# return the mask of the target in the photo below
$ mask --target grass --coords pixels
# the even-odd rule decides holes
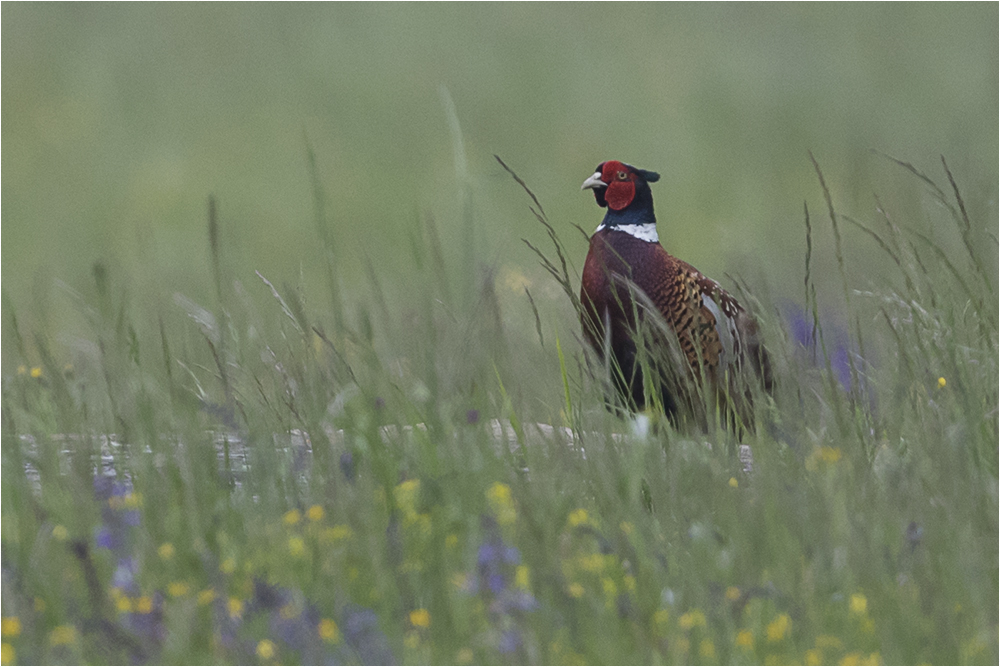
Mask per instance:
[[[132,300],[156,302],[164,286],[215,308],[215,285],[206,267],[205,199],[216,196],[227,272],[256,297],[254,269],[276,283],[293,282],[316,309],[334,294],[368,294],[367,255],[372,257],[391,307],[404,310],[413,299],[397,286],[415,283],[411,238],[431,211],[452,278],[465,258],[463,209],[472,193],[477,261],[496,266],[501,300],[516,270],[535,282],[531,294],[545,311],[545,283],[521,237],[544,241],[492,154],[501,154],[531,184],[557,223],[596,227],[594,203],[578,191],[584,172],[603,160],[618,159],[662,173],[655,195],[661,231],[677,255],[717,278],[736,269],[756,286],[769,281],[776,292],[801,283],[802,197],[817,193],[806,150],[814,152],[846,213],[867,210],[876,191],[899,218],[922,222],[925,197],[916,179],[895,179],[870,147],[927,165],[943,152],[963,184],[973,220],[995,216],[997,172],[997,5],[779,6],[626,5],[611,13],[598,6],[314,6],[12,5],[3,9],[4,151],[2,281],[27,330],[87,337],[86,323],[54,284],[61,281],[95,304],[91,265],[100,259]],[[874,281],[888,279],[874,245],[856,243],[845,230],[845,253]],[[467,152],[465,181],[455,167],[454,121],[442,103],[442,84],[452,101]],[[816,274],[836,273],[830,234],[823,233],[814,255]],[[316,234],[315,180],[328,192],[325,232]],[[840,281],[819,280],[820,298],[840,297]],[[586,252],[581,238],[562,232],[573,259]],[[142,339],[156,334],[155,317],[135,323]],[[3,373],[16,372],[15,353],[4,343]],[[334,252],[338,290],[329,289],[328,252]],[[373,237],[389,239],[372,254]]]
[[[536,300],[527,288],[514,317],[499,294],[503,281],[473,249],[476,214],[466,190],[458,192],[469,271],[454,272],[432,217],[415,219],[406,244],[416,277],[409,285],[384,285],[380,267],[368,259],[369,294],[361,299],[338,283],[338,248],[328,234],[331,194],[312,178],[317,243],[325,250],[327,294],[311,303],[304,288],[260,273],[253,285],[237,276],[213,200],[207,205],[213,301],[203,304],[181,295],[142,299],[129,292],[130,274],[102,262],[93,266],[94,298],[65,289],[90,333],[56,342],[44,328],[24,328],[5,291],[2,329],[18,368],[3,379],[2,464],[3,663],[655,663],[996,663],[998,659],[997,221],[970,219],[958,185],[944,161],[936,178],[907,163],[882,162],[928,192],[927,225],[880,206],[871,219],[857,220],[835,210],[837,186],[815,167],[824,206],[805,209],[804,309],[790,310],[757,286],[742,297],[759,314],[774,362],[778,390],[762,411],[771,425],[745,437],[754,450],[754,472],[745,475],[724,430],[637,433],[604,409],[601,385],[590,376],[574,317],[578,272],[559,217],[532,195],[528,204],[540,223],[528,240],[554,278],[531,288],[566,290],[562,302]],[[857,287],[845,238],[853,233],[890,268],[878,287]],[[819,273],[810,254],[820,234],[836,234],[836,273]],[[842,304],[832,309],[816,283],[842,284]],[[452,111],[456,156],[463,136]]]

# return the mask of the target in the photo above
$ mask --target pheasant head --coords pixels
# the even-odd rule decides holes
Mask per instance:
[[[624,225],[648,225],[656,222],[649,183],[656,182],[660,177],[658,173],[637,168],[619,161],[612,160],[601,163],[593,174],[582,184],[582,189],[592,189],[599,206],[608,209],[601,227],[616,227]]]

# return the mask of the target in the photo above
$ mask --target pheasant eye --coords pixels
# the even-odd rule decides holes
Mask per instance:
[[[617,175],[618,180],[622,180],[623,181],[627,179],[627,173],[624,171],[619,171],[618,170]]]

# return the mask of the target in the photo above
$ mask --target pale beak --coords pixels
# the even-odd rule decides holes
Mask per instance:
[[[580,190],[591,189],[605,188],[609,185],[601,180],[601,172],[595,172],[592,176],[585,180]]]

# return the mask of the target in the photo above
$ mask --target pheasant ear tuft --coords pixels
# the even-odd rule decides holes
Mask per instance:
[[[626,165],[631,171],[642,178],[648,183],[652,183],[659,180],[660,176],[657,172],[650,171],[638,168],[631,165]]]

